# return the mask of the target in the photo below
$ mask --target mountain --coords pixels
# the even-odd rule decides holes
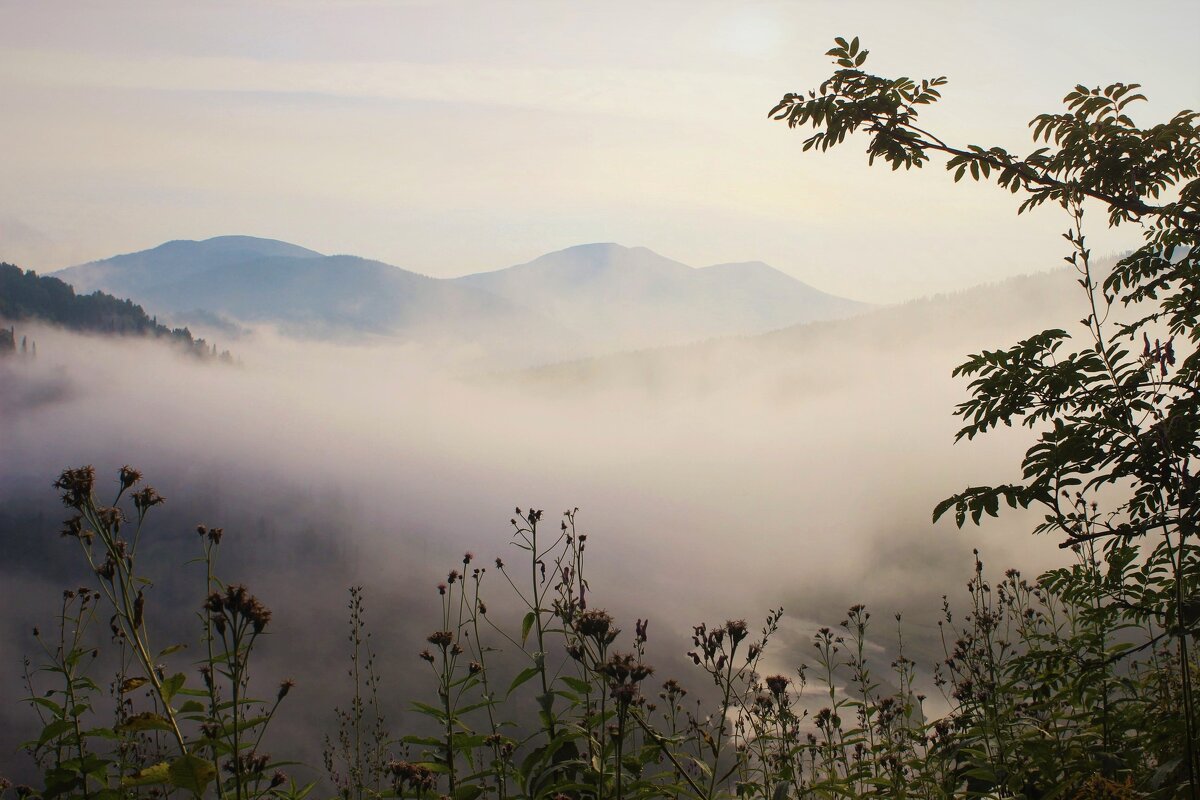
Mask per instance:
[[[904,375],[906,364],[921,363],[911,374],[927,374],[930,380],[943,378],[971,352],[1002,347],[1046,328],[1063,326],[1078,314],[1081,301],[1076,272],[1065,267],[1050,271],[1018,276],[994,283],[875,309],[849,318],[803,323],[759,334],[579,359],[511,373],[507,377],[524,385],[535,383],[554,397],[602,391],[641,393],[647,399],[695,398],[730,390],[730,386],[791,402],[797,397],[835,393],[846,386],[863,382],[862,374],[888,372],[896,377],[894,387],[872,401],[884,405],[898,392],[912,392],[913,381]]]
[[[319,258],[320,253],[281,241],[245,236],[222,236],[202,241],[179,240],[167,242],[152,249],[113,257],[61,270],[54,274],[71,285],[79,292],[88,292],[99,289],[140,300],[148,290],[188,278],[212,269],[267,258]]]
[[[62,270],[55,275],[81,286],[123,291],[157,312],[176,318],[203,318],[278,325],[285,333],[308,338],[335,338],[367,334],[460,343],[497,342],[505,330],[515,337],[557,342],[571,339],[564,331],[494,295],[375,261],[348,255],[329,256],[280,241],[243,236],[226,236],[202,241],[174,241],[146,251],[118,256]]]
[[[347,255],[329,256],[280,241],[241,236],[227,236],[201,241],[174,241],[146,250],[65,269],[55,274],[84,292],[97,288],[126,295],[159,313],[179,319],[203,318],[278,325],[286,333],[309,337],[333,338],[366,334],[414,340],[468,344],[485,355],[528,364],[614,351],[669,345],[730,335],[758,333],[806,321],[846,317],[867,307],[863,304],[823,293],[761,262],[718,265],[697,269],[643,249],[610,244],[582,245],[546,255],[524,265],[451,279],[435,279],[381,262]]]
[[[551,253],[527,263],[496,271],[468,275],[454,280],[535,309],[601,349],[616,350],[669,345],[715,337],[762,332],[803,322],[844,317],[869,308],[866,304],[829,295],[760,262],[722,264],[697,269],[662,256],[644,247],[631,248],[608,243],[582,245]]]

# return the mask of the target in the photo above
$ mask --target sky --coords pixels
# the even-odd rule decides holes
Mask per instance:
[[[1066,219],[1053,207],[1017,218],[1014,199],[995,187],[955,185],[939,167],[908,175],[867,168],[862,139],[826,154],[801,153],[802,134],[766,117],[781,95],[817,86],[833,69],[824,53],[836,35],[860,36],[879,74],[950,78],[942,103],[922,117],[948,141],[1032,150],[1026,122],[1054,109],[1076,83],[1138,82],[1151,99],[1134,116],[1142,125],[1157,122],[1200,101],[1200,52],[1193,46],[1200,5],[1192,2],[702,2],[451,2],[316,0],[257,2],[0,2],[0,258],[42,272],[166,242],[238,233],[281,239],[324,252],[362,255],[440,278],[500,268],[575,244],[603,241],[646,247],[694,266],[760,259],[824,290],[872,302],[896,302],[1053,267],[1060,263]],[[1098,207],[1086,232],[1095,251],[1108,254],[1137,245],[1136,229],[1109,231]]]

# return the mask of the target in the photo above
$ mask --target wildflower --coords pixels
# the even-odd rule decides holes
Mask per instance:
[[[282,681],[279,687],[277,695],[277,700],[282,700],[290,691],[295,686],[295,681],[289,678]]]
[[[450,631],[436,631],[427,637],[428,642],[437,646],[444,650],[450,646],[453,640],[453,633]]]
[[[152,487],[148,486],[133,494],[133,500],[135,507],[140,514],[145,514],[148,509],[152,507],[163,503],[166,500]]]
[[[130,488],[138,483],[142,477],[141,473],[128,465],[126,465],[120,468],[119,475],[119,479],[122,491]]]
[[[82,522],[82,516],[76,515],[64,522],[60,535],[64,537],[81,538],[83,533]]]
[[[654,668],[641,662],[632,654],[615,653],[597,670],[609,679],[609,687],[611,696],[624,706],[640,699],[638,684],[653,673]]]
[[[434,657],[430,651],[427,649],[422,651],[419,655],[420,658],[430,663],[434,663]]]
[[[771,693],[777,697],[783,696],[790,681],[788,678],[782,675],[775,675],[766,678],[766,683]]]
[[[575,622],[576,631],[582,636],[594,639],[599,643],[610,644],[620,631],[612,627],[613,619],[608,613],[600,609],[596,609],[583,612],[578,617]]]
[[[95,569],[97,575],[106,580],[111,582],[114,578],[115,574],[115,563],[110,554],[103,563]]]
[[[235,584],[227,587],[224,595],[214,591],[206,600],[203,607],[210,613],[210,617],[219,634],[224,635],[226,623],[237,629],[236,623],[239,617],[249,622],[255,634],[261,633],[272,616],[270,611],[242,585]]]
[[[91,498],[95,475],[95,470],[91,465],[72,469],[68,469],[62,472],[58,480],[53,484],[54,488],[62,490],[62,503],[67,507],[82,508]]]
[[[223,528],[216,528],[210,529],[201,524],[196,526],[197,533],[202,537],[206,537],[212,544],[219,544],[223,534]]]
[[[403,795],[404,788],[419,793],[430,791],[436,786],[436,776],[429,768],[406,761],[393,761],[389,766],[397,793]]]
[[[114,534],[118,532],[121,524],[125,518],[124,513],[118,507],[104,507],[96,510],[96,514],[100,523]]]

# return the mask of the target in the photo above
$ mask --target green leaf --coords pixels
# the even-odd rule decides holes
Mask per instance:
[[[170,765],[166,762],[162,762],[143,769],[133,775],[121,777],[121,786],[126,788],[167,783],[170,781]]]
[[[164,681],[162,687],[163,694],[168,701],[176,694],[186,681],[186,676],[182,673],[176,673]]]
[[[43,745],[69,731],[73,728],[73,721],[64,719],[60,719],[52,721],[44,727],[36,745]]]
[[[154,730],[168,731],[172,730],[170,723],[160,715],[152,712],[145,712],[128,717],[117,729],[126,732],[138,732]]]
[[[124,680],[120,687],[120,693],[124,694],[135,690],[148,683],[148,679],[141,677],[135,677]]]
[[[539,673],[539,669],[534,665],[523,670],[514,678],[507,691],[507,695],[511,695],[514,690],[531,679]]]
[[[477,784],[468,784],[457,787],[453,796],[454,800],[474,800],[482,794],[482,787]]]
[[[204,792],[207,786],[217,775],[217,768],[207,760],[192,754],[188,754],[180,757],[171,762],[169,768],[169,780],[173,786],[200,794]]]
[[[530,611],[525,616],[522,623],[521,643],[524,645],[535,622],[536,616],[534,611]]]
[[[588,682],[572,676],[562,676],[562,681],[573,690],[581,694],[588,694],[593,691],[593,687]]]

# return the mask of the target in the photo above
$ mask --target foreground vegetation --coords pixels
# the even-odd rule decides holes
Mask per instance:
[[[1035,119],[1035,135],[1049,145],[1021,159],[998,147],[952,146],[918,126],[918,108],[936,101],[945,79],[885,79],[862,71],[867,55],[856,40],[839,40],[831,53],[840,69],[817,91],[787,95],[771,114],[793,126],[815,128],[803,147],[825,149],[866,133],[871,159],[912,169],[943,152],[956,178],[992,179],[1023,199],[1022,211],[1053,201],[1070,216],[1068,243],[1087,311],[1079,350],[1064,329],[1040,332],[1010,348],[973,355],[957,372],[970,378],[971,398],[958,408],[965,439],[1016,421],[1037,433],[1017,483],[967,489],[937,506],[935,518],[953,510],[959,525],[998,513],[1002,504],[1046,509],[1038,532],[1058,535],[1072,562],[1037,578],[988,575],[977,560],[965,610],[943,610],[944,659],[927,674],[939,696],[922,696],[923,669],[906,655],[901,620],[877,634],[866,608],[852,607],[839,625],[815,631],[809,657],[790,674],[763,674],[761,664],[782,616],[775,610],[760,625],[732,619],[693,628],[692,675],[665,679],[651,667],[647,621],[620,627],[591,593],[585,570],[586,541],[571,510],[558,521],[518,508],[511,525],[524,562],[482,566],[468,553],[438,588],[443,606],[420,655],[430,671],[424,730],[393,737],[379,710],[379,678],[363,619],[361,589],[351,591],[352,700],[326,740],[323,784],[292,780],[297,770],[265,752],[266,733],[292,684],[252,685],[249,663],[272,614],[245,587],[222,584],[215,569],[222,531],[199,528],[209,593],[201,601],[200,664],[174,644],[155,641],[147,621],[148,583],[136,565],[141,528],[162,498],[130,467],[120,471],[114,500],[101,502],[91,467],[66,470],[56,484],[73,515],[62,532],[77,542],[95,580],[64,595],[57,634],[42,638],[47,665],[30,679],[30,703],[45,725],[28,749],[44,773],[43,786],[18,792],[48,797],[203,796],[245,798],[301,796],[503,798],[761,797],[1197,797],[1198,764],[1194,688],[1200,479],[1193,474],[1200,431],[1199,331],[1200,130],[1191,111],[1148,129],[1137,128],[1125,112],[1138,87],[1076,88],[1066,99],[1069,112]],[[1110,223],[1142,225],[1147,243],[1104,276],[1095,275],[1083,231],[1085,206],[1103,203]],[[494,581],[525,607],[520,620],[492,620],[486,591]],[[106,689],[89,671],[102,655],[91,624],[111,620],[103,645],[118,666]],[[893,658],[887,671],[873,666],[866,653],[886,635]]]

